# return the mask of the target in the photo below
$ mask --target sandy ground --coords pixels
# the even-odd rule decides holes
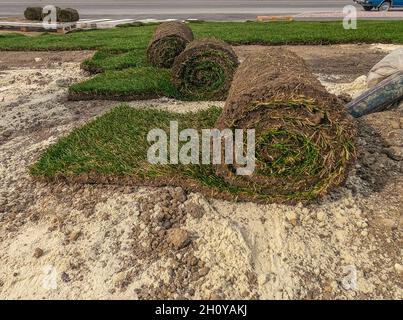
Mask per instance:
[[[149,298],[188,299],[361,299],[381,298],[402,299],[403,263],[402,259],[403,137],[403,107],[357,120],[359,124],[359,159],[345,186],[316,203],[306,206],[261,205],[211,200],[199,194],[185,194],[181,188],[138,188],[113,186],[46,184],[33,181],[27,173],[27,167],[37,159],[45,148],[76,127],[114,107],[118,103],[101,101],[71,102],[66,100],[67,86],[88,76],[79,69],[80,62],[92,52],[46,53],[15,53],[2,53],[0,63],[0,298],[5,299],[80,299],[145,299]],[[355,95],[365,89],[365,73],[395,46],[381,45],[314,46],[287,47],[300,54],[329,90],[338,94]],[[133,106],[146,106],[184,112],[224,103],[188,103],[164,99],[129,103]],[[241,60],[252,50],[269,50],[261,46],[236,47]]]

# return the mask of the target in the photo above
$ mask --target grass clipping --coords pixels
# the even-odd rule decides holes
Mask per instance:
[[[159,25],[156,29],[147,50],[148,59],[151,65],[161,68],[171,68],[175,58],[186,48],[187,44],[193,40],[194,38],[192,30],[184,23],[178,22],[167,22]]]
[[[185,50],[175,60],[172,70],[172,81],[185,100],[225,100],[238,64],[237,56],[231,47],[223,41],[212,39],[196,40],[189,44]]]
[[[347,113],[343,104],[333,95],[329,94],[308,69],[303,60],[294,53],[280,49],[274,49],[269,52],[255,54],[247,58],[237,71],[225,108],[216,125],[217,129],[256,129],[256,169],[251,176],[236,176],[234,173],[237,166],[221,164],[217,169],[216,173],[232,186],[254,190],[259,194],[264,194],[275,199],[286,200],[297,200],[312,199],[323,195],[344,182],[350,165],[355,158],[355,148],[354,143],[356,131],[352,119]]]

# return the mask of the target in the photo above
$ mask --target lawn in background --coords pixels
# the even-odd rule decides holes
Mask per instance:
[[[118,28],[72,32],[65,35],[57,35],[48,33],[35,37],[30,37],[14,34],[0,35],[0,50],[82,50],[87,49],[98,50],[94,57],[83,63],[83,68],[97,74],[94,78],[70,87],[70,99],[117,99],[122,100],[150,98],[164,96],[176,98],[181,98],[171,84],[169,70],[164,70],[152,67],[148,64],[146,56],[146,49],[156,26],[136,24]],[[269,45],[302,44],[374,43],[403,43],[403,23],[399,21],[358,21],[358,30],[345,30],[340,22],[303,22],[207,22],[189,23],[197,39],[211,37],[221,39],[233,45],[242,44],[262,44]]]

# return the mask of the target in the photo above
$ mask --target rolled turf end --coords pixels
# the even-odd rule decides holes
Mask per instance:
[[[246,190],[253,190],[257,198],[266,198],[273,202],[290,203],[309,201],[324,195],[344,183],[350,168],[356,157],[355,143],[356,129],[352,118],[338,98],[327,91],[307,68],[303,60],[294,53],[280,49],[274,49],[267,52],[257,53],[248,57],[239,68],[235,76],[224,110],[216,124],[217,129],[255,129],[256,143],[255,150],[256,168],[252,175],[241,176],[236,174],[237,165],[220,164],[216,168],[216,173],[233,186]]]
[[[231,46],[221,40],[209,39],[195,40],[187,46],[185,50],[176,58],[172,70],[172,82],[184,98],[190,100],[225,100],[232,82],[234,74],[239,63],[236,55]]]
[[[58,21],[61,22],[75,22],[79,20],[79,14],[77,10],[76,9],[68,8],[64,8],[66,9],[61,9],[58,13]]]
[[[151,40],[147,50],[147,55],[149,63],[154,66],[161,68],[171,68],[175,59],[186,47],[189,42],[193,41],[194,38],[193,33],[189,26],[184,23],[173,21],[175,22],[168,22],[160,24],[156,29],[152,39]]]
[[[24,15],[25,19],[32,21],[41,21],[43,17],[42,12],[42,7],[27,7],[24,12]]]

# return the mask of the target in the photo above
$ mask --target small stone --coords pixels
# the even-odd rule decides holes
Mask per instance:
[[[81,235],[81,231],[75,231],[71,233],[69,239],[71,240],[69,241],[74,241],[78,240],[78,239]]]
[[[60,87],[68,87],[71,83],[72,82],[70,78],[66,79],[60,79],[56,80],[56,85]]]
[[[392,129],[400,129],[400,124],[399,122],[401,121],[395,120],[390,120],[390,124]]]
[[[204,209],[199,205],[198,205],[191,203],[186,208],[190,215],[195,218],[198,219],[202,218],[204,215]]]
[[[167,220],[163,222],[162,227],[165,229],[167,229],[171,228],[172,224],[172,222],[171,222]]]
[[[394,266],[395,270],[399,273],[401,273],[399,274],[403,273],[403,266],[400,264],[396,263]]]
[[[39,258],[42,256],[43,256],[44,252],[41,248],[36,248],[34,252],[34,255],[33,256],[38,259]]]
[[[62,281],[66,283],[70,282],[71,281],[70,277],[66,272],[62,272],[61,277]]]
[[[181,203],[185,202],[187,199],[187,197],[185,191],[180,187],[176,187],[171,194],[172,198],[177,201]]]
[[[37,57],[33,59],[36,61],[34,62],[41,62],[42,60],[42,58]]]
[[[212,293],[210,296],[210,300],[217,300],[215,301],[219,300],[223,300],[223,298],[221,294],[216,293]]]
[[[291,225],[296,226],[298,221],[298,217],[296,213],[293,210],[292,212],[288,212],[286,213],[286,217],[290,224],[293,224]]]
[[[317,220],[321,221],[321,222],[325,220],[326,219],[326,215],[323,211],[319,211],[316,216],[317,218]]]
[[[203,277],[207,275],[209,273],[210,269],[211,268],[205,267],[203,268],[198,271],[198,275],[201,277]]]
[[[397,161],[402,161],[403,159],[403,148],[398,146],[392,146],[386,150],[386,153],[390,159]]]
[[[112,280],[115,285],[115,286],[119,286],[126,280],[126,276],[127,276],[125,272],[120,272],[116,274],[112,277]]]
[[[167,241],[173,245],[178,250],[183,248],[187,246],[190,242],[190,235],[188,231],[182,229],[176,228],[174,228],[167,231]]]

